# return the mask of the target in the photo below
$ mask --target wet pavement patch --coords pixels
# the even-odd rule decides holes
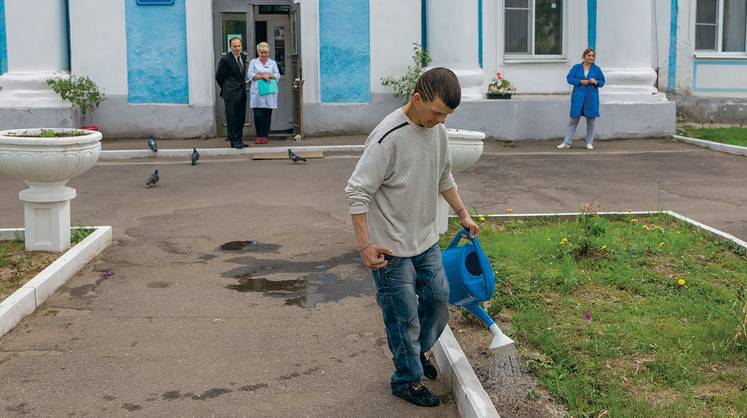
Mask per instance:
[[[224,394],[233,392],[233,390],[225,388],[214,388],[204,392],[200,395],[196,395],[190,392],[182,394],[178,391],[168,391],[161,395],[162,399],[167,400],[173,400],[183,398],[188,398],[194,400],[204,400],[208,399],[215,398]]]
[[[232,241],[225,243],[219,247],[219,251],[238,251],[245,252],[268,253],[276,253],[281,247],[279,244],[263,243],[251,240],[249,241]]]
[[[260,384],[240,386],[239,390],[242,391],[247,391],[251,392],[262,388],[266,388],[269,386],[265,383],[258,383]]]
[[[129,403],[124,403],[122,406],[122,408],[132,412],[142,409],[142,406],[140,405]]]
[[[154,282],[150,282],[146,284],[147,289],[148,288],[165,288],[169,287],[173,285],[174,284],[170,282],[160,281],[156,281]]]
[[[235,258],[226,261],[242,265],[223,274],[223,277],[238,279],[238,283],[226,286],[226,288],[242,292],[261,293],[271,297],[286,299],[284,304],[306,308],[311,308],[320,303],[340,300],[346,297],[372,294],[373,286],[369,273],[360,265],[359,254],[353,252],[330,259],[303,262],[277,259],[260,259],[248,256]],[[288,280],[273,280],[265,275],[299,273],[299,277]],[[334,274],[328,270],[342,266],[349,267],[344,269],[336,269]]]

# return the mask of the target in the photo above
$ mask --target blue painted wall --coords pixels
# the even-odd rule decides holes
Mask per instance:
[[[128,84],[128,103],[189,103],[186,33],[186,23],[185,0],[176,0],[173,5],[138,5],[135,0],[126,0],[126,25]]]
[[[5,4],[5,0],[0,0],[0,74],[4,74],[7,70],[7,43],[6,36],[5,13],[4,8]]]
[[[597,0],[588,0],[587,5],[587,10],[588,30],[587,34],[588,40],[588,47],[596,49],[596,29],[597,7]]]
[[[320,75],[320,82],[321,102],[335,102],[358,103],[368,102],[370,98],[370,47],[369,0],[319,0]]]

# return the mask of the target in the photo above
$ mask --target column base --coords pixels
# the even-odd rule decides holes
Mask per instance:
[[[27,182],[30,187],[19,192],[19,197],[24,203],[25,233],[25,249],[31,251],[44,251],[61,252],[66,250],[70,245],[70,200],[76,196],[75,189],[64,186],[65,182]]]

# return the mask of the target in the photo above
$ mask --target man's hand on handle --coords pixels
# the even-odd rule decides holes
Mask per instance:
[[[468,230],[470,234],[470,239],[478,235],[480,229],[477,223],[471,217],[466,209],[464,209],[458,213],[460,223],[464,228]]]
[[[363,264],[368,268],[372,270],[378,270],[385,267],[388,263],[383,254],[392,254],[392,250],[388,248],[371,243],[360,250]]]

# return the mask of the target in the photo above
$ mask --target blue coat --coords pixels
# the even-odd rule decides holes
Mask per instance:
[[[571,97],[570,117],[575,118],[582,115],[591,118],[595,118],[600,116],[599,109],[599,94],[598,89],[602,87],[605,82],[605,78],[600,67],[594,64],[590,68],[587,77],[584,77],[583,65],[580,63],[574,65],[567,74],[567,82],[574,86]],[[581,80],[593,78],[598,81],[598,86],[590,84],[586,85],[579,84]]]

